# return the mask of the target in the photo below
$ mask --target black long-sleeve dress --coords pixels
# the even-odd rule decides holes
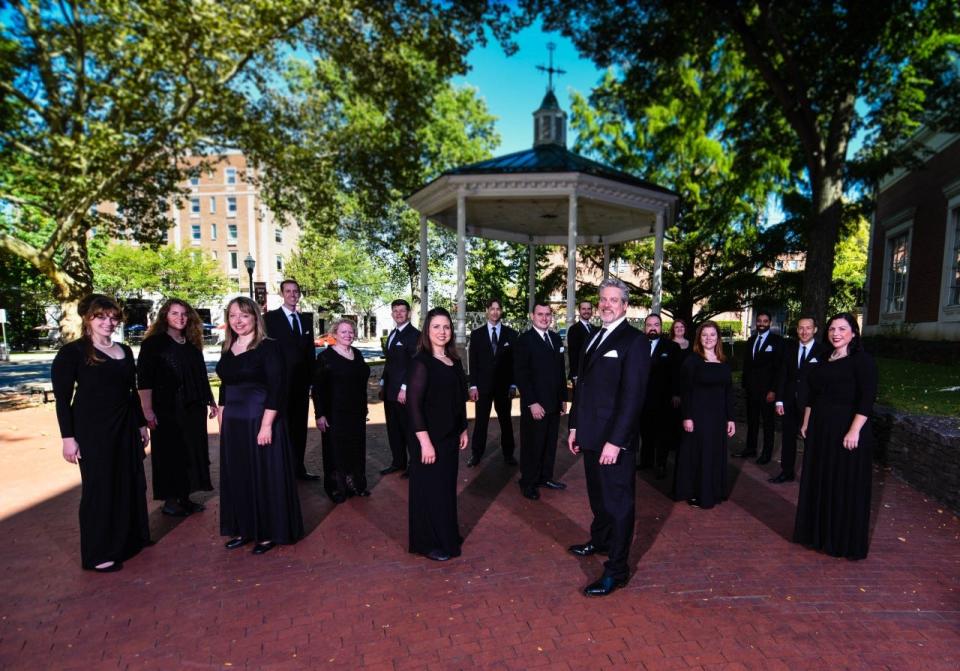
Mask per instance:
[[[87,344],[82,338],[62,347],[53,361],[51,373],[61,437],[75,437],[80,451],[81,499],[79,512],[82,567],[88,569],[109,561],[119,562],[132,557],[150,541],[143,462],[144,450],[139,428],[145,425],[136,386],[136,370],[132,350],[123,344],[124,358],[117,360],[97,351],[101,362],[91,365],[86,362]]]
[[[152,391],[152,406],[157,419],[157,426],[151,431],[151,453],[153,496],[155,500],[186,499],[190,493],[198,491],[212,491],[207,426],[208,406],[214,404],[202,352],[192,343],[178,343],[166,333],[159,333],[144,340],[138,358],[137,376],[139,389]]]
[[[285,420],[281,412],[285,381],[285,364],[276,342],[267,338],[254,349],[235,355],[229,350],[223,353],[216,369],[221,380],[220,403],[223,408],[220,445],[221,535],[249,538],[259,542],[270,541],[286,544],[294,543],[305,535],[295,478],[295,466]],[[262,446],[256,444],[265,408],[278,411],[272,427],[272,443]]]
[[[370,368],[357,348],[351,348],[354,359],[348,359],[335,351],[333,347],[328,347],[318,355],[314,373],[313,396],[316,418],[325,417],[329,425],[322,435],[324,479],[324,489],[330,497],[366,492],[367,488],[365,468],[366,456],[367,387],[370,375]]]
[[[812,409],[807,430],[794,536],[794,541],[834,556],[861,559],[868,554],[873,452],[875,442],[870,419],[877,392],[878,377],[875,361],[866,352],[857,352],[835,361],[824,360],[809,370],[806,379],[808,390],[807,405]],[[857,413],[869,418],[860,431],[857,449],[849,450],[843,447],[843,440]]]
[[[677,457],[676,498],[680,500],[696,499],[702,508],[710,508],[726,499],[727,443],[727,422],[733,420],[733,395],[732,370],[728,362],[708,362],[696,354],[686,357],[683,366],[682,416],[684,420],[693,420],[695,430],[690,433],[684,432]]]
[[[429,353],[421,352],[412,359],[407,378],[407,408],[411,434],[411,458],[409,466],[409,549],[411,553],[427,554],[433,551],[440,551],[453,557],[461,554],[462,537],[459,532],[457,512],[457,487],[459,436],[467,428],[466,405],[466,378],[460,361],[456,360],[450,367]],[[432,464],[422,464],[420,444],[414,435],[421,431],[427,431],[436,453],[436,461]]]

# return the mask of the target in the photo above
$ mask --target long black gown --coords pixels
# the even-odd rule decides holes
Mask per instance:
[[[329,347],[318,355],[314,374],[313,395],[316,418],[325,417],[330,427],[322,434],[324,478],[324,489],[330,497],[367,491],[367,483],[365,470],[366,450],[367,387],[370,375],[370,368],[357,348],[351,348],[354,357],[351,361]],[[348,487],[347,478],[351,481],[353,487]]]
[[[157,426],[151,432],[151,453],[153,496],[155,500],[184,499],[195,491],[212,491],[207,426],[208,406],[214,404],[202,352],[190,342],[180,344],[165,333],[159,333],[144,340],[138,358],[138,387],[152,391],[152,406],[157,419]]]
[[[805,445],[794,537],[794,541],[834,556],[861,560],[868,554],[873,452],[875,440],[870,419],[877,392],[878,377],[875,362],[866,352],[856,352],[835,361],[824,360],[809,370],[806,381],[809,389],[808,404],[811,410]],[[869,418],[860,431],[857,449],[848,450],[843,447],[843,439],[857,413]]]
[[[122,561],[136,555],[150,540],[143,461],[144,448],[139,430],[145,424],[136,387],[136,370],[132,350],[123,344],[124,359],[115,360],[97,351],[101,362],[91,365],[86,362],[87,344],[82,338],[62,347],[53,361],[51,373],[61,437],[75,437],[80,451],[81,497],[79,513],[82,567],[88,569],[109,561]]]
[[[697,354],[686,357],[682,369],[683,377],[682,414],[684,420],[693,420],[694,432],[685,433],[678,449],[677,462],[676,495],[677,500],[697,499],[701,508],[710,508],[726,499],[727,443],[727,422],[733,420],[733,391],[731,366],[726,362],[707,362]]]
[[[411,459],[409,465],[409,552],[423,554],[438,550],[453,557],[461,555],[462,538],[459,533],[456,490],[459,459],[459,436],[467,428],[466,405],[466,378],[460,361],[456,359],[451,367],[428,353],[421,352],[412,359],[407,378],[407,409],[410,422],[411,440]],[[436,453],[436,461],[432,464],[422,464],[420,443],[413,434],[427,430]]]
[[[249,538],[259,542],[268,541],[285,544],[294,543],[305,535],[295,478],[295,467],[285,421],[281,411],[284,392],[285,364],[276,342],[267,338],[254,349],[235,355],[229,350],[223,353],[216,369],[221,380],[220,403],[223,407],[220,444],[221,535]],[[273,424],[271,444],[262,446],[256,444],[264,409],[278,410]]]

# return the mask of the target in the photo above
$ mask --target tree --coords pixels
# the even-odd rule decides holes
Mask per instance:
[[[186,175],[181,159],[188,153],[217,155],[224,147],[239,147],[263,165],[263,195],[281,218],[293,213],[315,219],[331,209],[331,196],[344,183],[369,191],[361,202],[388,202],[391,188],[404,189],[422,155],[415,135],[440,83],[464,69],[463,59],[474,41],[483,39],[482,21],[503,11],[500,6],[479,0],[442,4],[427,0],[317,2],[302,0],[226,0],[214,3],[146,0],[137,3],[12,0],[5,7],[0,44],[0,205],[13,213],[13,223],[0,230],[0,248],[27,261],[48,278],[63,309],[63,329],[68,338],[78,333],[77,302],[93,285],[86,237],[90,230],[156,244],[168,224],[169,199],[179,199]],[[293,53],[310,57],[318,74],[312,100],[327,99],[311,116],[297,116],[303,92],[280,76]],[[357,125],[351,110],[380,109],[389,123],[379,126]],[[116,202],[123,216],[111,215],[93,206]],[[303,124],[325,114],[327,123],[313,127]]]
[[[102,293],[123,299],[137,297],[153,293],[160,294],[164,299],[177,297],[197,307],[206,302],[219,299],[228,291],[228,280],[216,261],[198,250],[178,249],[166,246],[155,249],[137,247],[122,243],[108,243],[101,252],[92,254],[93,288]]]
[[[479,238],[470,241],[467,260],[466,294],[468,311],[484,311],[484,301],[495,297],[501,300],[505,319],[517,323],[523,323],[528,310],[528,291],[529,253],[527,245]],[[541,279],[541,272],[547,265],[547,247],[536,246],[535,257],[537,276]],[[543,291],[543,282],[538,282],[540,290]]]
[[[803,289],[803,308],[822,318],[828,305],[835,249],[841,227],[843,197],[855,178],[875,179],[905,157],[895,146],[920,123],[955,122],[960,83],[956,62],[960,39],[960,10],[954,0],[894,0],[881,7],[865,2],[832,2],[733,0],[702,2],[695,0],[639,0],[617,3],[576,0],[523,0],[528,20],[541,13],[546,30],[560,30],[574,41],[582,52],[602,66],[616,64],[622,68],[622,81],[639,99],[658,100],[665,70],[690,54],[705,55],[717,49],[736,55],[753,76],[748,94],[730,104],[729,119],[740,120],[738,143],[780,150],[793,161],[793,174],[804,182],[815,212],[807,225],[807,259]],[[862,164],[847,154],[851,142],[859,132],[865,139]],[[709,60],[700,56],[698,63],[708,68]],[[772,118],[778,121],[772,128],[766,124]]]
[[[734,54],[717,49],[705,55],[712,67],[704,67],[694,54],[674,62],[662,72],[660,95],[655,99],[643,98],[609,72],[594,90],[589,102],[581,96],[574,96],[572,124],[577,133],[577,149],[595,154],[603,161],[672,188],[681,195],[676,223],[665,231],[662,310],[670,316],[697,323],[726,311],[739,311],[764,282],[758,271],[773,267],[777,257],[789,249],[795,239],[788,225],[771,225],[763,219],[768,198],[785,184],[789,176],[787,160],[761,146],[748,148],[738,143],[739,123],[729,118],[728,110],[741,96],[749,94],[751,75]],[[642,277],[653,275],[653,242],[648,240],[615,247],[611,253],[633,264]],[[635,287],[641,297],[652,293],[649,287]],[[591,250],[593,261],[600,267],[599,250]]]

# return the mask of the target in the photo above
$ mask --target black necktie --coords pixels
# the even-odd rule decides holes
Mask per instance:
[[[388,348],[389,349],[392,345],[392,344],[396,337],[399,333],[399,329],[395,328],[390,335],[388,339],[387,349]]]
[[[297,317],[296,313],[291,313],[291,317],[292,329],[296,336],[300,336],[302,334],[298,317]]]
[[[498,345],[497,329],[495,327],[491,329],[491,343],[494,354],[496,353]]]
[[[598,347],[603,338],[604,332],[605,334],[607,328],[603,327],[599,329],[598,333],[594,339],[591,343],[589,348],[586,353],[588,355],[592,354]]]
[[[545,343],[553,350],[553,346],[550,340],[548,332],[544,332],[543,337]]]
[[[801,350],[800,359],[798,363],[798,367],[802,366],[805,360],[806,356],[806,346],[802,344]]]
[[[583,322],[585,328],[588,336],[591,335],[592,331],[590,324],[587,322]]]
[[[758,335],[756,340],[753,355],[754,360],[757,356],[760,350],[762,342],[762,338]]]

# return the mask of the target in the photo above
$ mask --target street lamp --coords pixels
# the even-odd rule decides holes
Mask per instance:
[[[244,260],[244,264],[247,270],[249,279],[249,295],[251,299],[254,299],[254,295],[253,274],[256,263],[251,253],[248,253]]]

